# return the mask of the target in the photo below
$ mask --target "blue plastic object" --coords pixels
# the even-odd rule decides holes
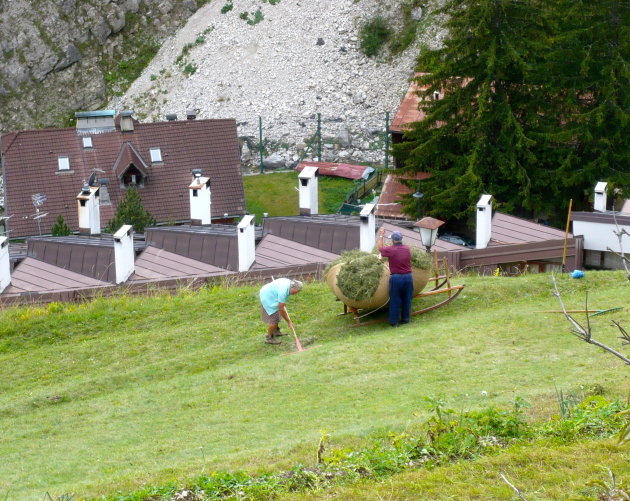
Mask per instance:
[[[575,279],[583,278],[584,276],[584,272],[580,270],[575,270],[571,273],[571,277]]]

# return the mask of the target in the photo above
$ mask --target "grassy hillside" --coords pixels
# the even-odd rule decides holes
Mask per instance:
[[[97,300],[91,303],[1,310],[0,316],[0,497],[8,501],[41,500],[47,490],[55,497],[70,492],[75,500],[193,477],[204,472],[241,469],[253,473],[281,471],[298,463],[312,465],[323,429],[338,447],[357,446],[375,434],[405,429],[430,415],[422,397],[441,397],[456,409],[473,409],[492,404],[509,407],[517,396],[530,403],[529,418],[542,420],[558,412],[555,388],[579,393],[598,384],[606,395],[626,397],[630,372],[617,359],[572,337],[561,314],[537,312],[558,309],[549,275],[513,277],[465,277],[466,289],[457,301],[394,330],[384,324],[352,329],[348,318],[336,316],[342,309],[323,283],[310,284],[288,304],[300,336],[316,338],[316,348],[300,354],[281,356],[294,350],[289,338],[280,347],[264,345],[256,287],[210,287],[195,293],[184,290],[174,297],[157,293],[153,298],[123,297]],[[622,272],[588,272],[584,280],[558,279],[568,308],[583,308],[584,291],[588,289],[590,308],[627,306],[630,293]],[[383,498],[416,499],[419,486],[441,483],[439,470],[402,474],[383,483],[349,487],[320,495],[340,499]],[[524,454],[502,466],[498,457],[454,467],[457,482],[474,483],[480,495],[469,499],[509,499],[491,494],[500,480],[486,480],[486,471],[507,467],[529,471],[532,461],[545,462]],[[561,475],[570,457],[585,471],[606,459],[606,446],[576,446],[554,454],[558,476],[544,470],[539,477],[553,493],[568,477]],[[611,317],[630,325],[629,309],[591,318],[598,339],[622,350]],[[627,464],[628,453],[610,458],[611,466]],[[450,483],[447,491],[460,500],[462,490]],[[438,494],[424,499],[448,499]]]
[[[243,179],[247,203],[247,209],[251,214],[256,214],[258,223],[262,220],[262,214],[266,212],[271,216],[290,216],[299,214],[298,172],[294,171],[288,172],[273,172],[262,175],[245,176]],[[319,209],[321,214],[335,214],[347,195],[353,188],[353,181],[346,179],[323,176],[318,179],[319,187]]]

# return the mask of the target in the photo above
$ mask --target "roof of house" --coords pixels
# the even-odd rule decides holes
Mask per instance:
[[[565,238],[565,232],[558,229],[514,216],[499,212],[495,212],[492,217],[492,226],[489,246],[498,245],[527,243],[561,239]],[[570,233],[568,237],[573,237]]]
[[[267,234],[256,247],[256,258],[252,270],[258,270],[266,268],[271,268],[300,265],[304,265],[312,263],[327,263],[337,259],[339,255],[295,242],[272,234]]]
[[[27,257],[18,264],[11,274],[11,284],[4,292],[4,294],[14,294],[33,293],[52,292],[87,288],[94,287],[107,286],[112,284],[66,269],[62,268],[31,257]]]
[[[143,252],[139,255],[135,261],[135,271],[130,280],[132,281],[146,279],[164,279],[176,277],[189,277],[201,275],[208,276],[212,276],[227,275],[233,273],[224,269],[168,251],[151,246],[147,246]]]
[[[133,131],[121,131],[118,125],[115,130],[84,130],[71,128],[31,130],[11,133],[1,136],[4,169],[5,205],[6,213],[13,216],[8,222],[11,238],[39,234],[38,225],[32,217],[35,211],[31,195],[42,194],[47,198],[39,210],[49,214],[40,220],[42,233],[48,233],[58,215],[62,215],[71,229],[78,229],[78,214],[76,198],[86,180],[95,174],[96,180],[108,179],[107,189],[112,208],[101,203],[101,223],[104,227],[113,214],[113,208],[120,202],[126,190],[121,187],[120,176],[132,165],[147,178],[139,190],[145,208],[160,222],[190,220],[189,189],[192,169],[201,169],[203,175],[210,178],[212,194],[212,216],[239,216],[245,213],[244,189],[240,172],[240,160],[235,119],[213,119],[140,123],[134,121]],[[69,170],[59,170],[58,157],[68,157]],[[161,161],[152,161],[151,149],[160,149]],[[88,135],[92,138],[92,147],[84,147],[82,139]]]
[[[273,235],[334,254],[340,254],[343,250],[360,248],[360,218],[353,216],[329,215],[312,215],[306,216],[272,217],[263,219],[264,233]]]
[[[306,167],[319,167],[318,174],[321,175],[339,177],[356,180],[368,177],[370,173],[375,171],[372,167],[341,163],[325,162],[303,162],[297,165],[297,170],[300,171]]]
[[[403,236],[403,243],[407,245],[417,247],[421,249],[426,249],[422,243],[419,232],[414,230],[393,224],[389,222],[385,222],[381,225],[386,231],[386,239],[390,233],[394,231],[400,232]],[[467,250],[467,248],[438,238],[433,247],[431,248],[440,252],[462,250]]]
[[[418,108],[421,101],[418,91],[429,89],[425,86],[419,87],[415,79],[412,81],[406,94],[398,109],[396,114],[389,127],[390,131],[400,133],[409,128],[409,124],[423,120],[426,114]],[[415,77],[426,75],[423,73],[416,73]]]
[[[402,213],[402,206],[399,202],[402,195],[413,193],[415,190],[402,183],[400,179],[414,179],[419,181],[430,177],[429,173],[419,172],[414,176],[389,174],[386,178],[380,195],[375,213],[377,217],[396,219],[404,219],[411,220],[410,216]]]

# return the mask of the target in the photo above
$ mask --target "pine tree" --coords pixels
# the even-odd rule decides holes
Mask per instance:
[[[65,221],[62,215],[58,215],[55,223],[51,229],[52,236],[64,236],[71,235],[72,231]]]
[[[156,221],[149,212],[144,209],[141,198],[136,187],[132,186],[128,188],[122,201],[118,204],[114,218],[110,220],[105,231],[109,233],[114,233],[122,226],[126,224],[132,225],[135,231],[139,233],[143,233],[146,227],[155,225]]]
[[[559,32],[548,60],[548,73],[553,76],[552,83],[556,93],[563,96],[565,104],[564,120],[559,125],[558,141],[566,151],[566,156],[559,170],[560,178],[579,208],[586,206],[594,184],[598,181],[608,181],[626,190],[626,196],[630,194],[630,5],[627,1],[611,0],[560,0],[556,20]]]
[[[421,106],[427,117],[405,135],[408,142],[394,148],[394,153],[405,155],[407,171],[430,171],[431,178],[422,182],[423,202],[426,213],[443,218],[463,218],[471,215],[481,193],[489,193],[509,211],[519,210],[542,211],[550,207],[550,195],[554,185],[553,154],[545,156],[546,132],[553,117],[553,104],[540,82],[543,52],[550,32],[545,22],[547,9],[544,1],[500,0],[448,0],[439,13],[447,16],[446,27],[449,33],[442,48],[422,50],[418,62],[418,71],[430,73],[417,79],[420,85],[428,85]],[[431,99],[435,91],[443,95],[442,99]]]

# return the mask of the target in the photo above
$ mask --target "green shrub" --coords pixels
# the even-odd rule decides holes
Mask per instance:
[[[233,5],[232,1],[229,0],[221,9],[220,13],[224,14],[232,10],[233,9]]]
[[[109,223],[104,232],[114,233],[122,226],[126,224],[132,225],[135,231],[139,233],[143,233],[146,227],[151,226],[155,224],[155,220],[149,212],[144,209],[141,198],[136,187],[132,186],[128,188],[122,201],[118,204],[114,218]]]
[[[71,235],[72,231],[65,221],[62,215],[58,215],[55,223],[51,229],[52,236],[64,236]]]
[[[196,72],[198,68],[194,62],[189,62],[183,69],[183,73],[187,75],[192,75]]]
[[[360,38],[360,46],[363,53],[369,57],[373,57],[377,55],[390,38],[392,33],[385,19],[379,16],[377,16],[365,24],[361,29],[359,34]]]

